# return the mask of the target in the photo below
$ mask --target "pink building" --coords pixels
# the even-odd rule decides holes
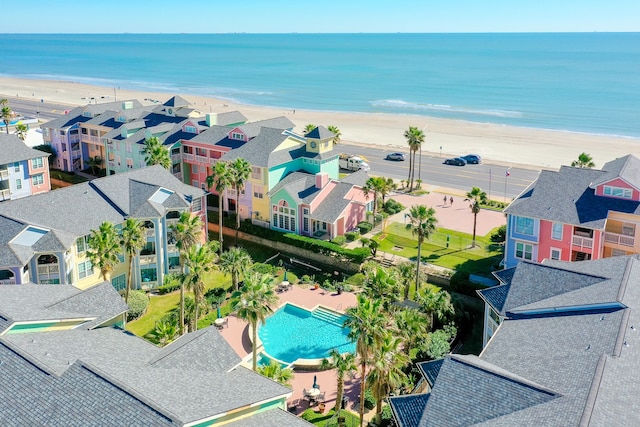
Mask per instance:
[[[51,189],[48,158],[49,154],[29,147],[16,135],[0,134],[0,179],[0,201],[13,200],[32,195],[47,192]]]

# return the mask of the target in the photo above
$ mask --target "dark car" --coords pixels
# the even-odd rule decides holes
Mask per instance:
[[[458,158],[454,158],[446,159],[444,162],[444,164],[450,165],[461,166],[465,166],[467,162],[466,161],[464,158],[456,157]]]
[[[481,163],[481,156],[480,156],[476,154],[469,154],[461,157],[469,164],[477,164]]]
[[[391,153],[386,155],[385,159],[388,160],[400,161],[404,161],[406,157],[404,153],[398,152],[394,152],[396,153]]]

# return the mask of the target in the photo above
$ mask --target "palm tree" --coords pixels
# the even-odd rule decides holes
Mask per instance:
[[[142,152],[145,156],[145,161],[148,166],[159,165],[168,170],[170,170],[172,166],[172,160],[168,148],[163,145],[157,137],[151,137],[145,140],[145,147]]]
[[[313,131],[317,127],[316,125],[309,123],[311,124],[307,124],[304,129],[304,133],[305,135]]]
[[[235,243],[237,246],[238,237],[238,233],[240,226],[240,210],[239,203],[240,193],[244,190],[246,182],[251,174],[252,170],[251,166],[244,158],[237,158],[230,165],[229,164],[232,184],[236,190],[236,234]]]
[[[392,269],[386,269],[376,262],[370,261],[365,264],[362,269],[364,273],[363,287],[363,291],[369,298],[379,300],[382,302],[384,308],[387,310],[390,303],[400,300],[401,296],[401,284],[396,270]]]
[[[333,140],[332,141],[334,145],[338,145],[341,141],[341,132],[337,126],[331,125],[327,127],[327,129],[334,134]]]
[[[593,160],[589,153],[584,152],[579,155],[577,160],[573,161],[571,164],[572,167],[585,168],[595,168],[595,163],[591,160]]]
[[[116,265],[120,264],[119,256],[122,252],[122,247],[120,243],[120,238],[116,229],[113,223],[106,221],[101,224],[98,230],[92,230],[88,240],[88,249],[86,253],[93,266],[97,266],[100,270],[103,280],[107,281],[107,275],[111,273]]]
[[[177,326],[175,320],[163,318],[155,323],[154,329],[149,333],[149,340],[161,347],[163,347],[172,342],[176,337],[178,333]]]
[[[17,136],[24,142],[26,139],[29,128],[29,126],[23,123],[20,123],[16,124],[15,129]]]
[[[382,188],[380,195],[382,199],[382,204],[384,205],[386,201],[386,196],[387,196],[398,187],[392,178],[386,178],[386,179]]]
[[[130,217],[126,219],[126,220],[122,228],[120,245],[122,245],[125,253],[128,257],[128,274],[125,295],[125,302],[128,302],[129,294],[132,282],[132,273],[133,259],[146,244],[146,231],[144,225],[140,220]]]
[[[416,153],[420,149],[421,145],[424,141],[424,132],[416,127],[410,126],[408,130],[404,134],[410,149],[410,156],[409,175],[407,179],[409,187],[409,192],[413,191],[413,185],[415,174]]]
[[[324,370],[331,369],[336,369],[337,390],[336,401],[336,411],[340,411],[342,408],[342,403],[344,391],[344,379],[345,375],[353,375],[357,368],[355,355],[352,353],[346,353],[342,354],[334,347],[329,354],[329,359],[326,358],[322,360],[320,369]]]
[[[406,355],[411,358],[411,350],[415,347],[418,342],[423,343],[429,339],[428,332],[430,328],[424,314],[415,309],[405,309],[396,313],[395,318],[396,329],[403,338],[404,339],[403,348]]]
[[[185,260],[188,249],[200,242],[203,226],[202,221],[199,217],[188,212],[183,212],[176,224],[170,226],[170,231],[173,233],[176,240],[176,246],[180,253],[180,261],[182,268],[182,275],[186,274],[185,264]],[[181,281],[180,292],[180,333],[184,334],[185,317],[184,312],[184,281]]]
[[[99,156],[95,156],[93,157],[89,157],[87,162],[89,167],[90,168],[93,175],[97,175],[97,169],[99,169],[102,164],[102,160]]]
[[[382,304],[380,300],[373,300],[361,293],[357,298],[357,305],[348,309],[347,314],[348,318],[344,323],[344,327],[350,328],[349,337],[351,340],[356,342],[356,352],[359,357],[361,371],[360,394],[360,426],[363,427],[364,417],[364,396],[366,388],[366,369],[375,350],[382,339],[383,332],[387,326],[386,322],[386,318],[382,309]]]
[[[193,291],[195,302],[194,325],[194,330],[197,330],[197,323],[199,319],[199,307],[203,305],[204,295],[204,276],[213,269],[217,250],[217,242],[208,242],[201,246],[190,246],[184,259],[184,265],[186,272],[182,277],[183,288],[185,287]]]
[[[416,277],[415,275],[416,293],[420,283],[419,279],[421,259],[421,247],[425,239],[429,238],[436,228],[437,220],[435,216],[435,209],[427,207],[423,205],[415,205],[410,208],[410,211],[408,217],[410,221],[406,226],[407,229],[411,230],[412,234],[418,236],[418,248],[416,264]]]
[[[450,294],[443,290],[437,291],[430,289],[418,298],[423,310],[427,314],[429,321],[429,329],[432,330],[434,326],[435,318],[441,323],[448,315],[453,314],[454,310],[451,300]]]
[[[14,114],[10,107],[9,108],[8,100],[6,99],[0,99],[1,112],[0,115],[5,125],[6,133],[9,134],[9,125]]]
[[[239,285],[240,277],[245,275],[251,267],[252,263],[251,257],[245,249],[237,247],[233,247],[221,254],[219,266],[222,271],[231,275],[233,287],[235,291],[239,290]]]
[[[412,264],[408,261],[404,261],[394,267],[397,271],[400,277],[401,282],[404,283],[404,297],[406,300],[409,296],[411,282],[415,277],[413,273],[414,268]]]
[[[271,307],[278,303],[278,298],[275,292],[274,277],[268,274],[255,273],[245,277],[243,287],[239,290],[234,292],[231,297],[231,310],[235,312],[239,318],[248,322],[250,326],[252,334],[252,351],[253,355],[252,366],[253,370],[257,371],[257,327],[259,322],[264,324],[268,315],[273,312]]]
[[[223,198],[225,190],[232,185],[232,178],[229,167],[226,162],[218,161],[213,168],[212,174],[206,178],[206,183],[209,188],[213,187],[218,192],[219,206],[218,212],[219,220],[219,243],[220,255],[222,255],[223,245]]]
[[[472,187],[472,190],[466,193],[466,197],[465,201],[469,201],[471,210],[474,215],[474,217],[472,247],[476,247],[476,236],[477,216],[481,209],[481,205],[487,203],[487,194],[478,187]]]
[[[272,359],[271,358],[269,365],[264,366],[260,366],[257,371],[258,373],[283,385],[290,387],[290,383],[294,376],[293,370],[290,368],[283,368],[280,363]]]
[[[381,177],[370,177],[365,183],[362,189],[364,194],[367,198],[371,192],[373,195],[373,223],[375,224],[377,208],[378,202],[381,195],[387,188],[387,182],[385,178]]]
[[[369,379],[373,393],[376,400],[376,413],[377,423],[379,424],[381,420],[382,402],[391,392],[401,387],[406,377],[403,369],[409,362],[409,357],[401,351],[401,346],[402,342],[401,338],[394,335],[387,331],[383,335],[382,339],[374,351]]]

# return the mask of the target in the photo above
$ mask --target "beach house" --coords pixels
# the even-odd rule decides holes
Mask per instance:
[[[419,367],[428,386],[426,392],[389,398],[393,413],[399,427],[456,426],[575,426],[640,425],[640,414],[636,409],[636,390],[640,376],[637,367],[640,362],[640,259],[638,255],[613,257],[578,263],[548,260],[541,264],[525,262],[496,274],[501,284],[478,292],[492,314],[485,316],[485,347],[479,356],[452,354],[436,362],[427,362]],[[487,335],[489,318],[499,317],[499,325]]]
[[[49,171],[48,153],[28,147],[16,134],[0,134],[0,202],[9,200],[13,200],[49,191],[51,187]]]
[[[537,179],[516,198],[505,210],[507,217],[507,230],[505,252],[505,267],[512,267],[522,260],[540,262],[546,259],[573,261],[589,260],[631,254],[640,252],[640,159],[631,154],[606,163],[600,170],[562,166],[558,171],[543,170]]]
[[[109,283],[103,282],[82,291],[69,285],[32,285],[0,287],[0,421],[3,426],[49,425],[72,426],[105,425],[168,426],[211,426],[226,425],[232,427],[293,426],[310,426],[307,422],[286,411],[286,401],[292,394],[291,390],[242,366],[240,358],[216,329],[212,327],[185,335],[166,347],[160,348],[121,329],[123,316],[127,308],[122,299]]]
[[[109,221],[119,228],[128,216],[141,220],[146,230],[146,245],[133,261],[132,282],[135,288],[152,288],[162,284],[164,275],[179,270],[179,254],[170,227],[177,222],[182,212],[190,212],[203,220],[202,240],[206,239],[206,200],[204,191],[182,183],[168,171],[158,165],[106,177],[45,193],[0,204],[0,284],[20,284],[30,282],[41,284],[70,284],[80,288],[89,287],[101,280],[97,271],[86,256],[88,238],[92,230],[98,229],[103,222]],[[126,259],[121,256],[121,262],[111,274],[110,280],[115,288],[124,289],[128,272]]]

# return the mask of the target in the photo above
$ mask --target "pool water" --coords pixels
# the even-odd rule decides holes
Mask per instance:
[[[355,343],[351,342],[347,336],[349,332],[348,328],[343,328],[342,326],[347,317],[321,308],[316,308],[313,312],[290,304],[286,304],[266,320],[266,324],[259,327],[258,334],[266,352],[271,356],[284,362],[291,363],[299,359],[320,359],[328,357],[330,351],[335,347],[340,353],[355,352]]]

